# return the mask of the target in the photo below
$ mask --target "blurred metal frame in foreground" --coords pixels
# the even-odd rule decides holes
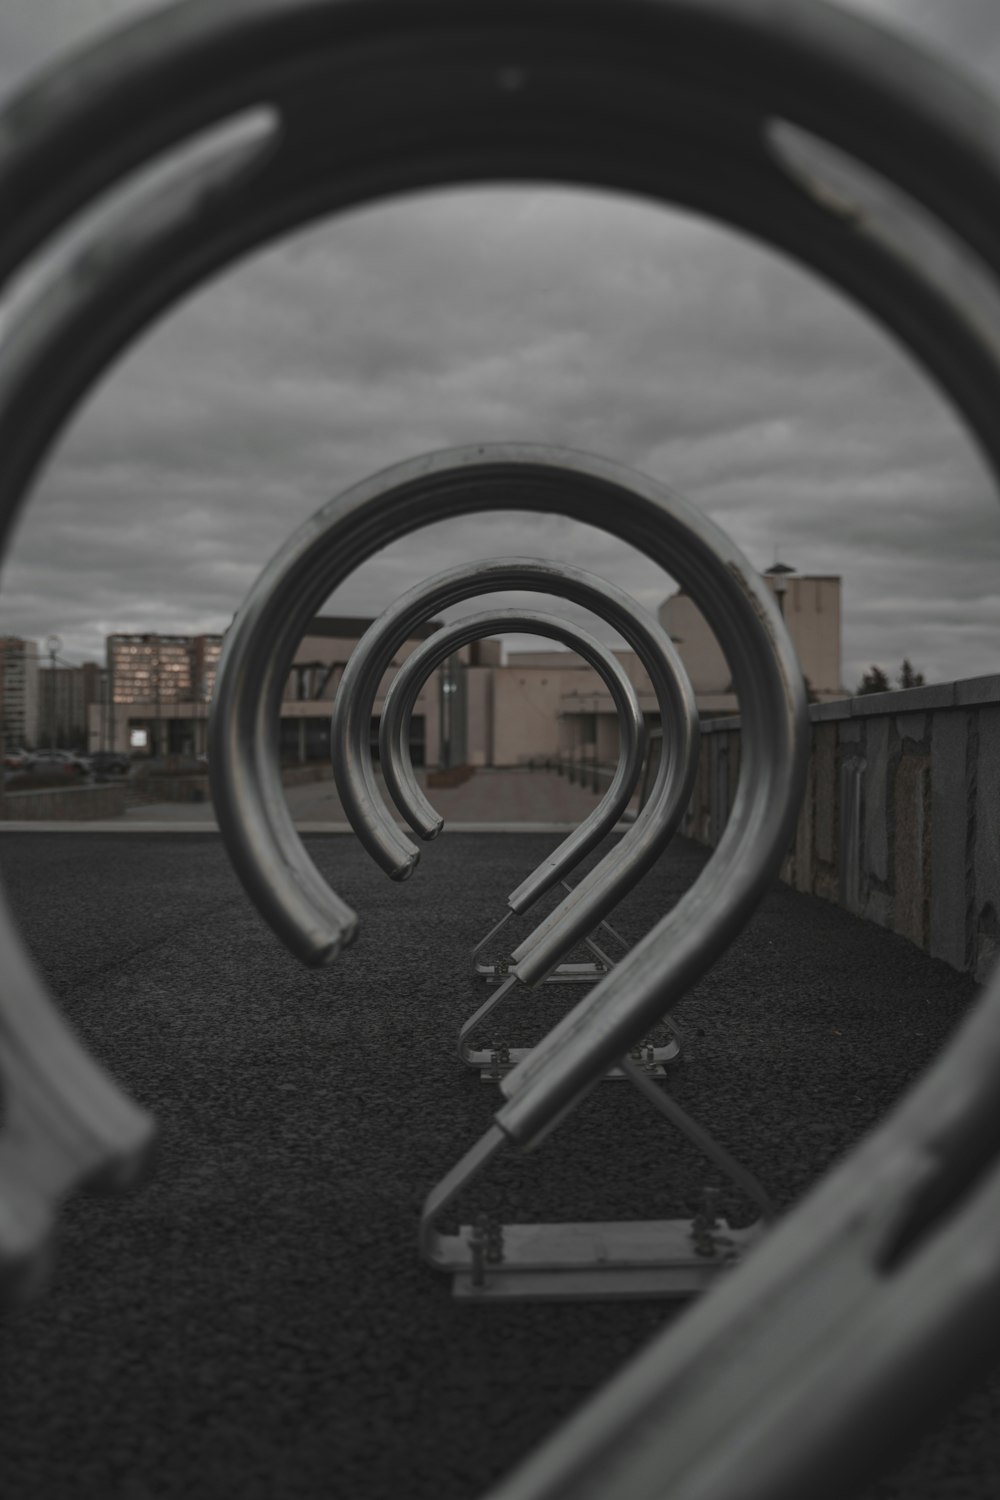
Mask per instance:
[[[890,1444],[916,1430],[939,1396],[996,1356],[1000,1289],[1000,1110],[1000,981],[999,974],[943,1055],[877,1129],[805,1197],[712,1295],[688,1309],[489,1496],[487,1500],[796,1500],[844,1496]]]
[[[12,275],[70,224],[75,213],[159,152],[262,102],[273,113],[274,133],[253,162],[201,185],[154,227],[111,226],[15,327],[0,356],[0,525],[7,542],[32,477],[68,414],[120,350],[189,288],[238,256],[321,214],[397,192],[446,183],[513,179],[569,182],[638,193],[700,212],[757,236],[826,277],[894,333],[949,396],[1000,473],[1000,364],[995,337],[952,280],[874,213],[827,189],[821,167],[799,171],[775,133],[784,124],[813,134],[902,190],[997,287],[1000,282],[1000,115],[988,99],[959,76],[879,28],[815,0],[552,0],[409,0],[194,0],[130,27],[52,69],[8,105],[0,119],[0,278]],[[759,1494],[758,1473],[774,1479],[768,1496],[837,1493],[893,1434],[925,1410],[995,1342],[996,1282],[995,1211],[980,1241],[972,1212],[958,1219],[957,1276],[929,1277],[916,1308],[887,1301],[883,1344],[865,1340],[865,1411],[843,1390],[843,1406],[828,1408],[830,1439],[808,1454],[800,1443],[782,1471],[783,1442],[754,1467],[722,1429],[719,1462],[728,1465],[729,1497]],[[743,1379],[748,1410],[762,1394],[743,1349],[743,1322],[732,1285],[697,1312],[731,1319],[728,1360]],[[30,1007],[41,987],[23,976],[23,947],[6,912],[0,915],[4,995]],[[1000,1057],[964,1051],[947,1077],[959,1098],[985,1068],[992,1096],[1000,1082]],[[975,1123],[976,1149],[953,1156],[956,1183],[970,1160],[992,1158],[996,1110]],[[950,1101],[922,1092],[919,1097],[947,1123]],[[635,1400],[655,1423],[663,1416],[638,1387]],[[8,1088],[22,1063],[16,1052],[5,1064]],[[635,1475],[618,1492],[626,1500],[640,1493]]]

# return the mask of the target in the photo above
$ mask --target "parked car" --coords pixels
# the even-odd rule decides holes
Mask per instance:
[[[34,758],[33,753],[21,748],[6,752],[3,756],[3,768],[9,770],[26,770],[32,763]]]
[[[61,774],[78,779],[90,774],[90,764],[86,759],[71,751],[52,749],[35,751],[30,767],[31,772],[38,775],[46,775]]]
[[[130,772],[132,763],[130,756],[126,753],[107,750],[99,750],[91,753],[88,759],[94,774],[100,777],[119,775],[126,775]]]

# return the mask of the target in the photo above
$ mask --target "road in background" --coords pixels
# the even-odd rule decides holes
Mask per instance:
[[[553,772],[485,769],[477,772],[461,786],[427,788],[425,771],[417,775],[433,806],[448,823],[468,822],[564,824],[575,827],[598,803],[607,783],[602,783],[600,794]],[[286,788],[287,801],[296,823],[346,823],[346,816],[332,779]],[[127,810],[124,816],[128,821],[176,823],[191,822],[215,824],[211,802],[141,804]],[[382,780],[378,779],[387,805],[397,815]]]

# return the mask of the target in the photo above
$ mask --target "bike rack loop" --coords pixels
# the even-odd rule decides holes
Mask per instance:
[[[285,859],[293,842],[307,859],[284,802],[273,738],[281,691],[304,626],[341,579],[354,532],[384,543],[419,526],[457,514],[499,508],[554,511],[609,528],[666,568],[702,609],[726,657],[745,717],[740,776],[726,834],[692,889],[634,950],[505,1078],[498,1124],[429,1197],[420,1239],[426,1259],[440,1269],[465,1273],[475,1252],[465,1237],[441,1236],[434,1223],[441,1211],[507,1138],[526,1150],[616,1066],[767,1210],[766,1196],[738,1164],[627,1060],[630,1052],[663,1018],[742,926],[776,873],[794,831],[805,773],[808,724],[803,677],[777,606],[757,573],[713,522],[652,480],[601,460],[559,449],[502,445],[454,450],[398,465],[327,505],[289,539],[253,586],[225,641],[210,724],[210,761],[215,809],[238,871],[251,894],[271,876],[271,907],[257,904],[283,937],[290,929],[277,860],[260,840],[261,865],[248,878],[239,841],[244,828],[282,827]],[[665,743],[653,800],[605,862],[572,892],[573,909],[543,921],[544,960],[523,983],[539,979],[653,861],[687,803],[695,767],[687,751],[695,721],[683,710],[690,683],[666,669],[674,653],[663,632],[628,602],[619,613],[610,584],[595,591],[581,570],[525,558],[458,567],[409,591],[375,622],[345,668],[333,710],[331,739],[338,792],[362,843],[390,875],[406,878],[420,853],[393,823],[379,793],[371,762],[370,721],[378,686],[393,657],[427,615],[488,590],[535,588],[597,608],[639,652],[657,690],[663,721],[678,728]],[[637,1277],[675,1296],[706,1284],[710,1270],[693,1244],[688,1222],[640,1225],[624,1227],[615,1256],[598,1254],[590,1228],[574,1225],[567,1268],[535,1232],[513,1273],[535,1276],[535,1251],[560,1274],[582,1270],[589,1296],[593,1270],[634,1296]],[[317,950],[308,947],[323,914],[316,912],[316,926],[295,933],[300,957],[325,957],[333,944],[321,933]],[[233,775],[234,760],[257,753],[244,777]],[[649,1248],[668,1228],[667,1256]],[[737,1253],[735,1232],[726,1235],[727,1253]]]
[[[460,599],[491,590],[517,589],[553,593],[589,607],[609,621],[635,650],[651,679],[662,721],[673,728],[667,754],[663,755],[646,813],[521,945],[535,953],[534,969],[516,976],[529,985],[541,980],[577,942],[582,940],[648,869],[672,835],[689,800],[696,769],[698,726],[694,696],[687,675],[666,633],[621,590],[570,565],[530,559],[507,559],[459,566],[408,591],[375,622],[345,668],[333,710],[331,733],[335,779],[346,814],[372,857],[394,878],[406,878],[420,852],[399,834],[378,789],[373,770],[369,726],[380,681],[393,656],[421,620]],[[569,476],[575,456],[548,449]],[[520,477],[511,472],[511,504],[516,505]],[[295,588],[290,571],[283,586],[286,596]],[[335,537],[331,533],[321,545],[331,548]]]
[[[614,827],[626,808],[642,766],[647,737],[644,720],[633,685],[617,658],[589,633],[559,617],[532,611],[505,609],[467,617],[451,626],[444,626],[406,658],[389,687],[383,706],[380,727],[380,765],[390,796],[415,833],[427,841],[436,837],[444,824],[417,783],[409,750],[410,723],[418,694],[430,674],[444,659],[470,640],[505,631],[520,630],[548,636],[576,650],[602,676],[617,711],[620,740],[619,762],[601,801],[572,833],[519,885],[508,901],[507,913],[473,949],[473,972],[483,977],[498,977],[496,965],[480,966],[478,956],[517,912],[525,910],[560,880],[569,891],[565,875]],[[578,980],[606,972],[614,963],[588,939],[596,961],[567,975],[563,964],[550,978]],[[628,945],[609,929],[623,947]]]
[[[381,678],[410,632],[427,617],[459,601],[492,592],[519,590],[559,595],[600,615],[626,638],[651,677],[662,717],[679,726],[680,747],[671,769],[686,779],[699,728],[693,693],[678,655],[661,627],[623,591],[592,574],[567,564],[533,558],[510,558],[462,564],[415,586],[388,608],[369,629],[347,663],[332,713],[331,738],[335,777],[345,810],[366,848],[391,878],[407,878],[420,852],[399,835],[376,785],[368,728]],[[575,455],[548,448],[553,463],[569,471]],[[545,889],[554,884],[568,866],[557,868]],[[585,830],[586,852],[598,841]],[[520,476],[512,470],[510,481],[513,491]],[[439,637],[439,632],[424,644],[428,650]],[[508,503],[516,509],[517,497],[512,493]],[[333,549],[333,535],[324,544]]]
[[[488,508],[552,503],[538,494],[533,459],[543,462],[546,493],[564,495],[581,472],[581,460],[560,450],[501,447],[455,451],[388,470],[325,507],[287,542],[257,580],[229,632],[221,657],[209,727],[210,776],[219,825],[241,879],[266,920],[297,956],[308,964],[328,963],[345,937],[340,903],[319,875],[292,823],[281,786],[276,749],[277,704],[302,630],[341,575],[346,508],[359,509],[356,525],[370,535],[394,525],[393,511],[400,506],[411,530],[414,518]],[[527,559],[460,567],[410,591],[380,617],[347,664],[333,711],[332,744],[346,746],[334,765],[338,789],[348,817],[368,851],[394,879],[407,878],[419,858],[419,849],[397,828],[381,798],[372,770],[369,731],[371,709],[383,672],[417,623],[438,609],[491,589],[536,589],[572,598],[603,613],[637,646],[658,690],[662,716],[678,726],[657,778],[657,798],[676,825],[689,796],[695,765],[689,747],[697,726],[691,688],[683,669],[666,670],[660,663],[678,661],[660,626],[637,611],[628,596],[574,568]],[[630,831],[634,865],[642,871],[660,849],[648,836],[654,822],[652,816]],[[589,932],[601,893],[586,908],[579,904],[549,943],[559,948],[572,922]],[[374,662],[371,641],[378,638],[382,657]],[[686,515],[696,514],[672,497],[670,503]],[[409,495],[411,474],[418,490]]]
[[[380,764],[389,793],[414,832],[427,841],[436,837],[444,824],[415,779],[409,747],[410,723],[419,692],[437,666],[467,642],[503,632],[521,631],[548,637],[568,646],[593,667],[603,679],[617,710],[620,736],[619,762],[603,799],[565,841],[528,877],[533,891],[523,906],[515,905],[513,895],[508,899],[512,911],[524,910],[568,873],[613,827],[628,804],[640,771],[646,742],[645,724],[633,684],[613,653],[587,631],[559,617],[536,611],[513,609],[488,611],[442,627],[412,652],[401,665],[386,694],[380,723]]]
[[[416,782],[409,751],[410,720],[419,691],[431,672],[452,653],[470,640],[505,631],[525,630],[559,640],[575,650],[603,676],[618,710],[621,741],[620,760],[603,799],[584,821],[509,896],[507,913],[473,949],[473,973],[498,979],[507,970],[477,965],[477,956],[515,914],[522,913],[560,880],[568,888],[564,877],[616,823],[627,804],[641,768],[646,741],[645,725],[632,683],[615,656],[588,633],[560,618],[518,609],[507,609],[471,616],[439,629],[405,659],[386,693],[380,724],[380,763],[389,793],[416,833],[426,839],[435,838],[444,824]],[[499,990],[460,1030],[460,1057],[471,1066],[479,1068],[484,1082],[497,1081],[501,1066],[510,1066],[523,1055],[518,1048],[503,1055],[473,1049],[469,1036],[503,998]],[[560,965],[547,978],[578,983],[600,977],[615,965],[590,937],[585,939],[596,961],[586,965]],[[675,1038],[664,1047],[643,1049],[644,1066],[662,1076],[662,1063],[679,1056],[680,1042],[675,1027]],[[626,951],[628,944],[610,927],[609,932]],[[343,747],[332,745],[335,762]],[[365,639],[355,649],[365,653]]]
[[[380,726],[380,759],[386,784],[397,806],[415,832],[426,840],[437,836],[444,822],[431,806],[416,779],[409,750],[410,721],[421,686],[441,660],[437,648],[444,642],[443,632],[477,623],[476,637],[463,634],[462,645],[468,639],[515,629],[549,635],[577,651],[603,678],[617,710],[620,740],[619,762],[600,803],[560,846],[547,857],[507,898],[511,914],[522,913],[563,878],[611,830],[624,813],[643,767],[649,737],[635,689],[616,656],[587,632],[562,618],[533,611],[499,610],[490,614],[465,618],[454,627],[445,627],[411,653],[401,666],[386,695]],[[488,618],[495,622],[487,629]]]
[[[555,511],[607,529],[613,515],[615,532],[667,568],[703,609],[729,660],[740,703],[746,705],[740,781],[726,836],[693,889],[666,921],[685,935],[682,946],[634,992],[619,1024],[601,1027],[600,1058],[581,1065],[590,1082],[609,1070],[660,1017],[719,949],[703,930],[705,909],[714,911],[725,943],[746,918],[782,857],[793,832],[804,772],[807,723],[802,675],[774,602],[752,568],[713,523],[657,483],[602,460],[546,448],[501,445],[454,450],[408,462],[365,481],[325,507],[289,540],[258,580],[227,638],[221,659],[210,731],[210,758],[216,813],[250,892],[275,870],[267,841],[276,827],[303,862],[308,859],[285,806],[273,747],[280,695],[299,638],[312,614],[367,551],[432,520],[504,507]],[[349,691],[349,661],[334,710],[336,741],[349,723],[361,767],[368,741],[368,699],[378,684]],[[316,909],[313,926],[281,933],[305,961],[325,960],[337,935],[332,916]],[[405,876],[419,854],[386,817],[387,826],[367,846],[397,874]],[[519,562],[516,568],[492,575],[497,587],[519,587],[532,571],[552,592],[567,593],[568,569],[556,577],[540,563]],[[398,636],[386,660],[421,616],[411,592],[384,614]],[[571,1068],[558,1087],[559,1109],[586,1086]],[[448,591],[451,603],[482,591],[481,573]],[[359,829],[373,826],[372,799],[361,781]],[[660,773],[686,748],[671,741]],[[524,1138],[524,1111],[519,1107],[516,1137]],[[346,801],[343,763],[337,785]],[[548,929],[557,952],[563,935]]]
[[[848,213],[774,158],[766,128],[776,118],[813,131],[902,187],[997,279],[1000,275],[998,116],[990,101],[949,70],[870,23],[812,0],[753,8],[739,0],[596,0],[573,14],[573,48],[565,47],[566,12],[558,0],[486,0],[462,17],[444,0],[415,0],[402,19],[389,1],[320,6],[313,0],[271,4],[202,0],[145,20],[53,69],[4,111],[0,126],[0,277],[14,271],[82,205],[155,151],[246,105],[305,94],[298,58],[323,80],[326,109],[311,117],[319,139],[310,172],[282,172],[282,160],[306,159],[308,110],[271,147],[267,181],[243,171],[190,200],[139,242],[112,228],[98,253],[72,269],[2,352],[7,398],[0,408],[0,535],[6,541],[29,483],[58,427],[117,351],[180,293],[247,248],[322,212],[392,191],[446,181],[540,176],[638,192],[699,210],[758,235],[826,276],[897,334],[964,416],[996,472],[1000,472],[999,367],[987,336],[944,277],[912,257],[898,236]],[[32,982],[10,974],[24,959],[16,926],[0,912],[0,942],[5,956],[4,1025],[16,992],[38,1013]],[[473,57],[478,64],[463,102],[464,131],[451,140],[455,111],[439,107]],[[928,1406],[948,1362],[928,1358],[921,1366],[920,1401]],[[359,98],[378,104],[381,151],[366,154],[368,145]],[[573,94],[572,79],[597,69],[605,106],[597,117],[586,89]],[[963,1312],[976,1305],[969,1350],[991,1335],[967,1280]],[[404,33],[413,90],[402,67],[380,74]],[[847,1470],[841,1457],[821,1470],[824,1493]],[[960,1095],[975,1065],[964,1053],[955,1083]],[[747,1472],[729,1495],[749,1493]],[[990,1053],[991,1090],[1000,1064]],[[924,1308],[940,1308],[930,1287]]]

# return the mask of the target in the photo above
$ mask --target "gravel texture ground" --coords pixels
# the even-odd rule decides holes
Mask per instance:
[[[0,866],[24,932],[66,1013],[126,1087],[159,1116],[160,1156],[153,1178],[127,1199],[77,1198],[64,1209],[56,1273],[45,1295],[5,1320],[0,1378],[0,1495],[5,1500],[217,1500],[475,1499],[675,1314],[662,1302],[465,1306],[415,1254],[417,1217],[426,1191],[488,1127],[497,1096],[456,1061],[454,1033],[480,995],[466,969],[470,946],[502,912],[506,894],[556,841],[543,835],[444,836],[405,886],[389,884],[350,838],[311,839],[313,857],[364,917],[361,939],[325,973],[304,972],[258,920],[214,836],[4,835]],[[879,929],[776,885],[747,930],[682,1005],[686,1059],[671,1072],[671,1089],[787,1205],[880,1116],[934,1054],[976,993],[970,981]],[[534,1155],[504,1158],[463,1205],[505,1217],[668,1217],[692,1212],[711,1170],[624,1084],[603,1084]],[[1000,1490],[1000,1380],[994,1375],[864,1493],[864,1500],[992,1500]],[[689,886],[707,855],[679,840],[619,911],[615,924],[634,940]],[[572,1001],[573,991],[552,989],[509,1008],[505,1039],[530,1042]],[[733,1194],[725,1204],[738,1223],[753,1215]]]

